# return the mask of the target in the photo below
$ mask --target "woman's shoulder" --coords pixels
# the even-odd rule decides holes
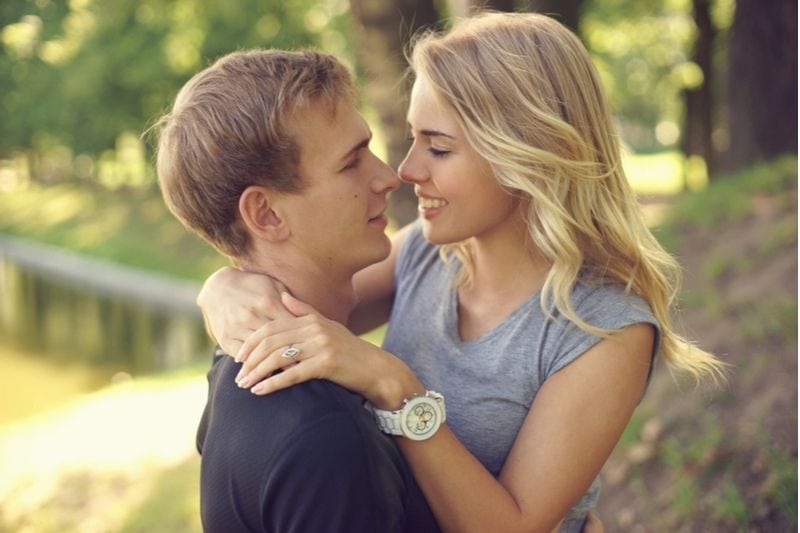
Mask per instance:
[[[579,316],[596,326],[612,329],[636,322],[647,322],[655,324],[653,313],[646,299],[636,293],[622,283],[611,280],[585,277],[576,281],[572,296],[572,303]]]

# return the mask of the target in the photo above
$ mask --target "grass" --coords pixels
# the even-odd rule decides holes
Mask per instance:
[[[185,533],[201,531],[199,501],[199,456],[192,455],[179,464],[160,472],[154,481],[149,492],[137,506],[127,512],[123,525],[119,528],[119,533],[149,533],[155,531],[168,531],[174,533]]]
[[[770,162],[757,164],[747,170],[720,178],[705,189],[682,195],[674,202],[667,218],[662,226],[656,229],[656,234],[661,242],[670,250],[679,250],[682,241],[681,234],[689,227],[706,230],[728,223],[741,220],[752,211],[754,199],[767,195],[779,202],[789,202],[793,201],[784,193],[797,185],[797,156],[786,156]],[[784,243],[791,238],[791,227],[781,227],[774,238],[780,243]]]
[[[97,531],[199,531],[197,454],[194,448],[194,434],[204,402],[206,387],[204,375],[208,362],[155,376],[118,380],[87,388],[87,370],[63,372],[61,367],[48,361],[35,360],[32,355],[15,352],[13,356],[0,358],[0,377],[23,362],[21,370],[15,374],[16,389],[4,389],[4,404],[13,404],[20,398],[25,400],[38,394],[42,396],[36,410],[15,411],[0,428],[0,531],[74,532]],[[37,366],[27,366],[24,362],[35,362]]]
[[[78,183],[66,183],[47,187],[35,184],[27,184],[0,195],[0,210],[3,214],[0,224],[1,233],[27,238],[125,264],[192,279],[204,279],[211,272],[227,262],[216,251],[189,232],[169,213],[155,188],[110,191],[103,189],[92,189]]]

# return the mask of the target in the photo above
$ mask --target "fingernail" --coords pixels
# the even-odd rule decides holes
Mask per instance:
[[[237,374],[235,378],[235,382],[238,384],[245,374],[243,367]]]
[[[252,394],[260,394],[263,392],[264,388],[261,384],[259,384],[250,389]]]
[[[247,388],[251,385],[250,384],[251,381],[249,377],[245,377],[239,381],[238,384],[240,388]]]

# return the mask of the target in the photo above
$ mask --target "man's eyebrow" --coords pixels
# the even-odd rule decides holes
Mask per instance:
[[[339,159],[342,161],[347,160],[350,156],[364,148],[368,147],[369,144],[372,138],[372,132],[370,132],[368,136],[362,140],[348,151],[348,152]]]

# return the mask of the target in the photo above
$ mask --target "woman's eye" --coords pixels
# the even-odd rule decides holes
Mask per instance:
[[[428,149],[431,154],[435,157],[442,157],[450,153],[450,151],[448,150],[440,150],[432,147]]]

